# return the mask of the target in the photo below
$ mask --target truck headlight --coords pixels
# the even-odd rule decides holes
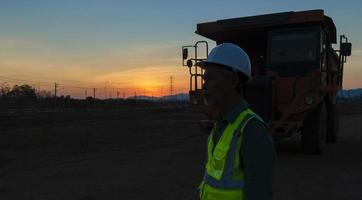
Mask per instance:
[[[314,102],[314,98],[310,96],[306,96],[304,99],[306,104],[308,105],[312,105]]]

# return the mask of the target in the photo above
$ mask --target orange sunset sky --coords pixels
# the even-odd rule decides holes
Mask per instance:
[[[291,4],[292,1],[284,0],[277,4],[266,1],[210,1],[191,2],[185,1],[80,1],[52,1],[38,0],[34,1],[0,1],[0,83],[18,84],[27,83],[42,90],[54,90],[54,81],[59,84],[59,95],[69,94],[75,97],[84,97],[86,92],[91,97],[94,87],[98,97],[104,97],[105,90],[115,98],[117,91],[126,96],[140,95],[159,96],[170,94],[170,76],[173,76],[174,93],[187,93],[189,77],[187,68],[181,66],[181,46],[206,39],[195,34],[196,24],[202,22],[213,21],[220,19],[288,11],[294,11],[314,9],[324,9],[326,14],[334,19],[338,35],[345,33],[353,44],[352,55],[345,66],[344,88],[349,89],[362,87],[362,32],[361,23],[362,15],[358,8],[362,7],[360,1],[350,1],[347,6],[340,1],[332,1],[327,5],[322,1],[305,1]],[[215,46],[214,41],[209,41],[211,46]]]

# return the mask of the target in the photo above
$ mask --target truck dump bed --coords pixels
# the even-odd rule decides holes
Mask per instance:
[[[228,19],[211,22],[197,24],[197,28],[196,33],[200,35],[216,41],[217,43],[228,42],[235,42],[240,41],[241,38],[250,38],[256,37],[261,34],[265,33],[269,30],[277,28],[279,26],[284,28],[289,27],[294,27],[312,25],[323,26],[327,32],[331,43],[336,43],[336,28],[331,18],[324,15],[324,10],[308,10],[310,11],[292,12],[287,12],[246,17]]]

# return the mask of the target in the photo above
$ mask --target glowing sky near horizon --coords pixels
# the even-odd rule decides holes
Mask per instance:
[[[362,87],[362,11],[362,2],[357,0],[345,2],[332,0],[327,2],[320,0],[315,1],[309,0],[304,1],[282,0],[268,1],[264,0],[244,1],[196,1],[186,0],[182,1],[160,0],[151,1],[141,0],[137,1],[117,0],[100,1],[94,0],[64,0],[60,1],[44,0],[21,1],[17,0],[1,0],[0,5],[0,82],[18,83],[27,81],[37,87],[44,89],[51,89],[56,81],[60,85],[59,92],[76,96],[83,96],[85,91],[91,94],[94,87],[99,88],[96,95],[103,96],[106,88],[115,96],[116,92],[126,92],[126,96],[134,95],[134,93],[158,96],[169,94],[170,76],[173,76],[174,92],[188,92],[188,72],[186,68],[181,67],[180,49],[182,45],[192,44],[196,41],[204,38],[194,33],[197,23],[220,19],[288,11],[295,11],[313,9],[325,9],[325,14],[333,18],[337,28],[337,33],[347,35],[353,44],[353,51],[345,67],[344,88],[355,88]],[[108,88],[114,88],[111,92]]]

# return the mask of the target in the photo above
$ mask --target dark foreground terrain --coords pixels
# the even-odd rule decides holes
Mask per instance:
[[[197,199],[197,187],[201,179],[206,153],[206,135],[196,122],[203,117],[187,107],[176,108],[121,110],[115,112],[19,113],[0,113],[0,199],[52,200],[135,199],[145,199],[186,200]],[[278,163],[274,186],[275,200],[312,200],[316,199],[341,200],[362,200],[362,103],[343,103],[340,108],[342,112],[340,128],[341,128],[340,141],[336,144],[328,144],[323,155],[319,156],[303,155],[300,148],[298,135],[288,139],[277,139]]]

